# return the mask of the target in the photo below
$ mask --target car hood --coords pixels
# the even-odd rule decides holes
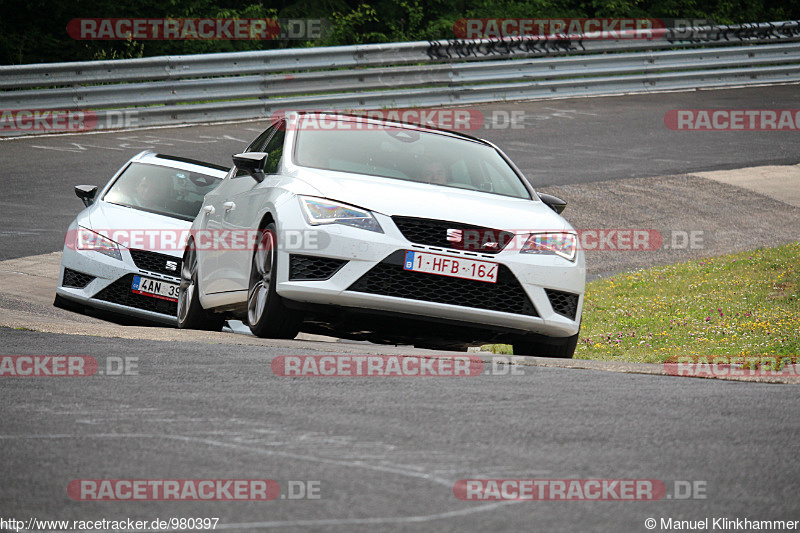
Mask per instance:
[[[80,214],[77,219],[78,225],[96,230],[182,230],[191,228],[191,222],[157,214],[105,202],[99,201]]]
[[[406,216],[450,221],[523,233],[527,230],[560,230],[571,229],[570,225],[543,202],[520,199],[474,191],[385,178],[330,171],[314,170],[304,172],[299,177],[327,198],[347,203],[389,216]]]
[[[144,249],[181,258],[192,222],[99,201],[78,215],[75,221],[76,224],[107,236],[122,246],[128,248]]]

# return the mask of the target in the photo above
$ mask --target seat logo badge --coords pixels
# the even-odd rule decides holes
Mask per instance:
[[[463,231],[460,229],[447,229],[447,240],[452,243],[459,243],[463,241]]]
[[[173,261],[166,261],[166,269],[170,271],[177,271],[177,262]]]

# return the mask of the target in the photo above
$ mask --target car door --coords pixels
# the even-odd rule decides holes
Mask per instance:
[[[235,233],[251,235],[256,239],[256,231],[261,220],[260,211],[264,203],[265,196],[269,194],[269,189],[277,183],[282,160],[286,132],[280,123],[261,151],[269,153],[263,169],[265,180],[256,187],[241,187],[228,196],[225,213],[222,218],[222,229]],[[225,266],[226,271],[231,272],[231,280],[236,286],[235,290],[248,290],[252,258],[253,246],[243,250],[233,250],[224,256]],[[255,179],[248,176],[245,178],[255,183]]]
[[[236,256],[250,256],[245,247],[239,245],[241,241],[240,236],[231,234],[230,230],[234,228],[234,224],[244,210],[241,200],[236,205],[236,200],[243,194],[255,189],[258,183],[255,179],[234,167],[219,187],[206,196],[204,207],[200,214],[202,218],[200,228],[204,230],[202,239],[198,239],[198,245],[203,248],[198,255],[203,292],[207,294],[246,290],[248,272],[243,273],[235,268],[238,263]],[[272,125],[247,147],[246,152],[261,151],[278,128]]]

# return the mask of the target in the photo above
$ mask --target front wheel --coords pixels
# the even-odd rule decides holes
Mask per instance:
[[[247,308],[248,323],[252,333],[258,337],[291,339],[297,335],[303,318],[300,312],[288,308],[276,291],[277,275],[277,250],[276,227],[272,223],[263,228],[257,247],[254,250],[248,291]]]
[[[190,240],[184,253],[181,271],[181,279],[179,289],[177,317],[178,321],[178,327],[182,329],[191,329],[215,331],[221,331],[226,319],[223,315],[209,312],[203,309],[199,301],[197,278],[198,271],[197,266],[197,255],[194,242]]]

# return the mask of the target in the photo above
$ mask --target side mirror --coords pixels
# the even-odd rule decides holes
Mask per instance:
[[[74,189],[76,194],[83,202],[86,207],[90,206],[94,201],[95,196],[98,188],[97,186],[89,185],[78,185],[74,187]]]
[[[540,199],[547,205],[557,213],[561,214],[567,206],[567,202],[555,196],[544,193],[537,193]]]
[[[262,152],[247,152],[234,155],[233,157],[233,161],[238,170],[242,170],[254,178],[257,182],[261,183],[265,178],[263,171],[265,165],[268,157],[268,153]]]

